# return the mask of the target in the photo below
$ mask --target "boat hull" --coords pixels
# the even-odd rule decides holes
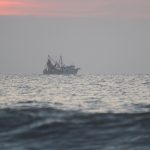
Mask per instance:
[[[47,70],[45,69],[43,72],[43,74],[49,75],[53,74],[54,75],[76,75],[78,72],[80,68],[70,69],[65,68],[63,69],[57,70],[59,69]]]

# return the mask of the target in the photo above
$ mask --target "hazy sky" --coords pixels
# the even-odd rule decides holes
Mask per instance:
[[[150,0],[0,0],[0,73],[42,73],[48,54],[52,55],[54,57],[61,54],[63,56],[65,64],[74,64],[81,67],[83,73],[89,72],[90,73],[150,73]]]

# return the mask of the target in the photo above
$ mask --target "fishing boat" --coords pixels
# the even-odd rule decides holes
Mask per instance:
[[[49,54],[48,57],[47,61],[46,66],[43,71],[43,74],[47,74],[48,75],[52,74],[61,75],[69,75],[73,74],[71,75],[76,75],[80,69],[81,68],[76,68],[74,65],[66,66],[63,62],[62,56],[61,55],[58,61],[51,58]]]

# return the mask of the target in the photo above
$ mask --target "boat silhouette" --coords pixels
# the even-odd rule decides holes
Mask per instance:
[[[43,74],[47,74],[48,75],[53,74],[62,75],[60,74],[65,75],[63,74],[68,75],[72,75],[70,74],[76,75],[80,69],[81,68],[77,68],[73,65],[70,65],[68,66],[63,63],[63,60],[61,55],[58,61],[51,58],[49,54],[48,57],[47,61],[46,66],[43,71]]]

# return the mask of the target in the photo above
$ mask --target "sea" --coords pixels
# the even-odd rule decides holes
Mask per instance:
[[[127,74],[117,75],[71,75],[67,76],[59,75],[6,75],[0,74],[0,150],[150,150],[150,75],[146,74],[126,75]]]

